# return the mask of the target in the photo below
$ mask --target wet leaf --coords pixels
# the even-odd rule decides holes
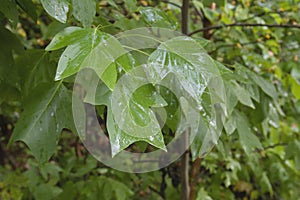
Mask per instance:
[[[147,73],[151,82],[155,83],[159,83],[169,74],[173,74],[178,80],[185,91],[187,93],[195,100],[197,104],[201,104],[202,99],[201,97],[204,92],[206,88],[210,83],[210,81],[214,78],[220,77],[220,74],[215,62],[208,55],[197,42],[187,37],[182,36],[167,41],[161,44],[150,56],[148,62]],[[170,87],[173,83],[170,83]]]
[[[145,23],[154,27],[160,27],[164,28],[168,27],[174,29],[177,27],[177,24],[175,20],[171,18],[166,13],[159,9],[151,7],[140,8],[140,12],[142,16],[142,18],[145,22]]]
[[[252,153],[255,149],[262,149],[262,146],[257,136],[252,133],[247,120],[246,116],[238,111],[235,111],[234,114],[235,119],[239,136],[240,144],[241,142],[242,147],[248,155]]]
[[[112,113],[113,112],[110,108],[108,111],[107,122],[107,127],[109,135],[111,147],[112,156],[114,156],[123,150],[127,148],[127,147],[135,142],[142,141],[146,142],[156,147],[161,149],[166,150],[166,149],[163,136],[160,131],[153,135],[141,137],[141,136],[134,137],[132,133],[129,134],[125,132],[120,129],[115,121],[114,121]]]
[[[145,69],[140,67],[135,70],[133,70],[128,74],[123,75],[119,80],[113,92],[112,97],[112,110],[114,114],[114,119],[117,123],[120,129],[121,129],[132,136],[138,138],[153,137],[158,134],[161,134],[160,126],[153,111],[149,108],[149,104],[159,104],[157,105],[151,105],[160,107],[165,106],[165,102],[153,88],[149,96],[142,99],[136,99],[142,94],[144,94],[142,90],[148,90],[152,88],[146,88],[148,87],[142,88],[139,87],[143,86],[148,83],[144,70]],[[143,99],[145,99],[145,102],[141,103]],[[134,94],[137,90],[137,92],[134,96]]]
[[[67,18],[67,14],[69,10],[68,0],[50,0],[52,1],[46,0],[41,0],[41,2],[44,8],[48,14],[57,20],[62,23],[66,23]]]
[[[96,4],[94,0],[83,0],[85,1],[79,0],[72,0],[73,12],[73,16],[82,23],[84,27],[88,27],[91,26],[94,17],[96,13]]]
[[[111,89],[113,89],[117,79],[117,72],[116,65],[118,64],[116,60],[122,55],[127,53],[123,48],[119,42],[112,36],[108,34],[92,28],[82,29],[73,27],[71,28],[69,27],[64,30],[56,35],[53,40],[46,49],[47,51],[58,49],[67,46],[67,47],[61,56],[59,61],[57,70],[55,80],[60,80],[70,76],[78,72],[83,68],[89,68],[93,69],[104,83]]]
[[[16,59],[15,67],[18,72],[20,77],[24,77],[24,78],[20,80],[20,88],[21,86],[23,96],[26,97],[29,93],[30,95],[31,90],[42,83],[45,83],[54,82],[55,70],[55,63],[50,61],[49,53],[42,50],[27,50],[24,54]]]
[[[255,108],[253,103],[251,99],[251,97],[248,91],[242,86],[237,83],[238,82],[232,81],[231,84],[232,88],[233,86],[233,91],[234,91],[237,98],[240,102],[241,103],[252,108]]]
[[[72,112],[72,98],[71,94],[60,82],[54,85],[50,84],[42,84],[32,92],[30,96],[25,101],[24,106],[24,111],[19,119],[17,123],[10,141],[10,143],[17,141],[23,141],[30,149],[38,161],[42,163],[48,160],[52,155],[55,152],[57,141],[63,128],[67,128],[70,129],[76,133],[77,131],[75,127]],[[80,113],[84,113],[83,105],[78,102],[76,106]]]

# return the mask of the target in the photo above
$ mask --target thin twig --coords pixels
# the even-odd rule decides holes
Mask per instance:
[[[263,150],[265,150],[273,148],[280,146],[285,146],[288,144],[286,143],[276,143],[276,144],[264,147]]]
[[[237,43],[233,43],[235,44],[226,44],[218,46],[213,50],[207,53],[211,54],[218,51],[219,49],[229,47],[236,47],[237,45]],[[253,42],[239,43],[242,47],[247,45],[251,45],[256,44],[261,42],[258,41],[251,41]]]
[[[173,2],[164,0],[162,1],[161,2],[172,5],[178,8],[181,8],[181,6]]]
[[[279,11],[281,10],[276,11],[272,11],[268,12],[264,11],[260,13],[254,15],[248,18],[240,20],[237,21],[239,22],[245,22],[253,19],[257,17],[261,17],[265,15],[274,14],[282,14],[287,12],[291,12],[293,10],[291,9],[287,9],[289,10]]]
[[[227,27],[261,27],[278,28],[295,28],[300,29],[300,25],[286,24],[265,24],[247,23],[235,23],[231,24],[226,24],[213,26],[207,27],[202,28],[194,31],[188,34],[190,36],[191,36],[197,33],[209,30],[216,30],[221,29]]]

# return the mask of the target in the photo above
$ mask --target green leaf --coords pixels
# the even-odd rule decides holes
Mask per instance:
[[[234,89],[231,82],[226,82],[224,83],[225,85],[225,89],[227,93],[226,96],[226,106],[228,115],[232,115],[231,114],[233,111],[235,107],[238,103],[238,99]]]
[[[28,50],[21,56],[16,59],[15,67],[18,72],[20,77],[22,77],[20,81],[20,85],[22,93],[24,97],[31,93],[31,90],[42,83],[53,82],[54,80],[56,65],[55,67],[55,62],[51,62],[49,53],[42,50],[39,50],[36,49],[32,50]]]
[[[84,74],[80,74],[79,78],[77,79],[77,83],[78,83],[84,88],[86,92],[86,96],[84,98],[84,102],[89,103],[93,105],[106,105],[106,106],[110,105],[110,99],[112,92],[98,77],[94,71],[89,69],[85,69],[84,71],[83,69]]]
[[[38,161],[43,162],[47,161],[55,151],[56,147],[57,141],[63,128],[68,128],[77,133],[72,116],[72,97],[69,91],[60,83],[54,85],[42,84],[32,92],[23,105],[24,110],[16,125],[12,136],[10,140],[10,144],[16,141],[22,141],[27,144]],[[76,106],[77,109],[84,113],[83,105],[78,102]]]
[[[275,88],[273,84],[263,78],[264,77],[259,76],[252,72],[251,73],[249,72],[250,77],[253,81],[255,83],[261,88],[264,92],[265,93],[271,97],[275,100],[279,97],[278,96]]]
[[[138,125],[142,126],[146,126],[147,122],[148,124],[150,119],[149,116],[150,108],[153,107],[162,107],[167,105],[166,101],[164,100],[156,90],[154,86],[150,84],[148,84],[142,86],[135,91],[134,92],[131,99],[130,98],[129,106],[133,119]]]
[[[225,124],[224,123],[224,127],[225,129],[227,134],[230,135],[236,130],[236,121],[234,117],[229,117]]]
[[[198,157],[202,157],[208,154],[217,143],[222,131],[224,120],[224,113],[222,113],[222,109],[218,108],[218,105],[215,105],[216,118],[211,117],[203,110],[200,112],[191,107],[185,98],[181,98],[180,101],[183,112],[187,123],[190,128],[190,141],[191,145],[190,147],[193,161],[194,159],[195,161]]]
[[[266,119],[269,113],[270,108],[269,103],[269,98],[265,95],[267,94],[262,93],[259,102],[254,102],[255,108],[253,111],[251,110],[248,111],[250,115],[249,116],[250,120],[253,124],[257,124],[261,123],[264,119]]]
[[[295,168],[295,169],[299,171],[300,169],[300,141],[298,140],[294,140],[296,141],[289,142],[289,143],[285,149],[286,157],[288,159],[292,159],[294,160]]]
[[[137,5],[136,7],[137,1],[135,0],[124,0],[125,6],[128,12],[131,13],[135,12],[137,9]]]
[[[217,3],[215,4],[221,7],[223,7],[225,4],[227,0],[204,0],[203,3],[204,6],[209,7],[210,7],[212,3]]]
[[[125,74],[119,80],[113,92],[112,97],[112,110],[114,114],[114,119],[118,124],[119,128],[134,137],[141,138],[149,137],[153,137],[156,135],[161,135],[161,132],[159,124],[154,113],[147,104],[160,104],[155,106],[159,107],[165,106],[165,102],[159,95],[156,91],[151,92],[148,97],[146,96],[141,99],[137,100],[134,96],[134,92],[138,91],[136,95],[137,99],[139,97],[139,90],[142,94],[146,94],[140,89],[145,89],[149,91],[149,87],[138,89],[142,86],[149,84],[148,80],[143,68],[139,67],[129,73]],[[145,102],[140,104],[141,101]]]
[[[17,0],[18,5],[31,17],[34,21],[37,21],[37,17],[36,8],[33,2],[31,1],[33,0]]]
[[[1,90],[0,97],[0,106],[3,101],[10,103],[12,102],[16,102],[20,100],[21,99],[21,95],[19,90],[15,87],[12,85],[5,83],[7,82],[1,82],[0,80],[0,92]]]
[[[18,21],[18,15],[17,6],[15,0],[2,0],[0,3],[1,3],[0,10],[4,15],[4,16],[8,18],[9,22],[15,26],[17,25]]]
[[[72,0],[73,11],[73,15],[76,19],[80,21],[84,27],[90,27],[92,23],[96,13],[96,4],[94,0],[83,0],[85,1],[79,0]]]
[[[175,20],[174,20],[164,12],[161,10],[157,8],[149,7],[143,7],[145,8],[140,8],[140,11],[143,21],[147,24],[153,27],[160,27],[164,28],[169,27],[167,28],[175,29],[177,26],[177,24]]]
[[[231,81],[231,85],[233,89],[233,91],[234,91],[237,98],[240,102],[241,103],[252,108],[255,108],[253,103],[251,99],[251,97],[249,93],[244,87],[239,85],[237,82],[233,81]]]
[[[99,183],[102,184],[104,183],[106,187],[104,188],[111,188],[106,190],[108,191],[106,192],[113,192],[114,197],[116,197],[113,199],[119,200],[123,200],[130,199],[130,197],[134,195],[134,193],[128,186],[123,183],[113,179],[106,177],[101,177],[101,179],[99,179]],[[109,196],[111,196],[110,194]]]
[[[294,66],[296,67],[293,67],[291,71],[291,75],[298,83],[299,85],[300,83],[300,67],[298,66]]]
[[[193,142],[190,147],[192,155],[192,159],[194,160],[199,157],[202,157],[208,153],[213,147],[216,144],[218,137],[217,133],[209,126],[209,122],[203,117],[198,116],[198,117],[200,120],[198,124],[199,125],[198,130],[195,135],[194,138]]]
[[[114,7],[118,9],[118,7],[116,3],[115,4],[114,0],[107,0],[108,4],[109,4]]]
[[[294,78],[290,77],[290,79],[292,87],[291,87],[293,95],[298,99],[300,99],[300,85]]]
[[[117,58],[116,62],[118,66],[122,68],[125,72],[128,72],[135,66],[136,62],[132,55],[129,53],[127,53]]]
[[[41,0],[41,2],[44,8],[48,14],[57,20],[62,23],[66,23],[67,18],[67,14],[69,10],[68,0],[50,0],[52,1],[46,0]]]
[[[260,180],[260,184],[262,192],[269,192],[271,197],[273,197],[273,192],[274,194],[273,190],[272,185],[266,173],[267,172],[263,172],[263,173]]]
[[[181,85],[184,90],[195,100],[197,104],[201,104],[202,99],[201,97],[205,90],[208,86],[213,78],[220,77],[219,71],[214,61],[209,57],[198,43],[192,39],[183,36],[174,38],[163,43],[150,55],[148,62],[147,73],[151,82],[158,83],[164,79],[168,74],[173,74],[177,78]],[[176,84],[172,82],[167,86],[172,88],[172,84]]]
[[[20,93],[20,85],[17,83],[19,82],[21,77],[18,74],[16,69],[14,65],[14,56],[18,55],[23,53],[23,46],[16,36],[14,34],[3,27],[0,26],[0,61],[1,59],[0,66],[0,86],[1,90],[0,100],[0,104],[4,101],[8,102],[6,103],[11,103],[10,100],[14,101],[19,101],[21,96]]]
[[[197,193],[197,197],[196,200],[212,200],[212,199],[208,194],[202,186],[198,191]]]
[[[47,46],[45,50],[47,51],[51,51],[59,49],[78,42],[78,40],[81,40],[87,36],[89,32],[88,33],[88,29],[83,29],[79,27],[68,27],[56,34],[54,38],[52,39],[51,43]]]
[[[143,106],[144,107],[159,107],[166,106],[167,104],[165,100],[160,95],[156,90],[156,89],[153,85],[149,84],[147,84],[142,86],[135,91],[134,92],[131,100],[133,104],[134,103],[137,103]]]
[[[43,35],[42,39],[44,40],[48,40],[49,38],[53,38],[54,36],[65,28],[69,26],[67,24],[63,24],[57,21],[53,21],[47,26],[45,26],[41,27],[42,35]]]
[[[135,142],[142,141],[146,142],[156,147],[161,149],[166,150],[166,147],[165,147],[163,135],[159,132],[153,135],[141,137],[143,136],[139,136],[135,137],[133,136],[134,132],[129,134],[123,131],[119,128],[112,115],[112,111],[110,107],[108,110],[107,123],[107,128],[110,140],[112,156],[114,156],[123,150],[127,148],[127,147]],[[147,130],[151,131],[151,128]]]
[[[257,136],[252,133],[247,120],[246,116],[238,111],[233,112],[235,119],[240,142],[247,155],[249,155],[256,149],[262,149],[262,146]]]
[[[63,53],[60,58],[55,78],[55,80],[60,80],[70,76],[76,73],[83,68],[92,68],[106,85],[111,89],[113,89],[116,82],[117,78],[116,64],[120,64],[116,60],[121,56],[127,53],[118,41],[112,36],[103,32],[101,32],[97,29],[88,28],[86,29],[80,29],[72,27],[66,29],[55,36],[53,40],[46,49],[48,51],[57,49],[68,45],[68,46]]]
[[[196,41],[186,37],[177,37],[163,43],[150,55],[147,68],[146,68],[148,76],[151,82],[159,84],[162,80],[163,85],[175,93],[177,98],[180,98],[182,110],[186,117],[186,122],[180,125],[176,133],[180,134],[189,127],[191,131],[191,141],[194,141],[191,145],[193,159],[203,155],[210,151],[213,146],[217,143],[217,140],[221,132],[219,128],[220,123],[216,123],[216,109],[210,104],[217,105],[225,102],[224,91],[225,90],[222,84],[218,67],[214,61],[210,58]],[[170,75],[176,77],[176,79],[169,79]],[[221,117],[223,114],[219,113]]]
[[[155,110],[162,118],[163,120],[163,113],[160,114],[161,110],[165,111],[167,116],[165,116],[166,118],[166,122],[165,122],[170,129],[171,129],[174,133],[176,129],[180,120],[181,114],[179,102],[176,96],[172,91],[167,88],[163,86],[159,86],[158,89],[158,90],[160,94],[166,102],[168,104],[162,108]]]
[[[62,189],[56,186],[53,186],[49,184],[44,183],[39,185],[34,189],[34,190],[33,194],[36,200],[37,199],[49,200],[53,199],[59,195],[62,191]]]
[[[135,142],[140,141],[146,142],[154,146],[165,150],[164,139],[160,131],[160,128],[158,123],[149,106],[164,106],[167,104],[162,97],[157,93],[152,85],[147,84],[139,88],[133,92],[132,96],[122,93],[116,96],[117,100],[115,101],[128,106],[124,112],[117,112],[113,115],[111,100],[112,93],[107,86],[100,81],[96,74],[92,70],[86,71],[88,69],[85,69],[84,74],[79,76],[78,82],[86,91],[86,95],[83,101],[96,105],[104,105],[108,106],[107,127],[111,145],[112,157]],[[127,115],[130,117],[126,119],[126,124],[133,128],[131,132],[128,133],[120,129],[114,118],[115,114],[125,121]],[[137,79],[140,80],[141,76],[134,76],[128,75],[129,80],[133,82]],[[145,129],[144,133],[138,132],[139,128]],[[144,116],[149,121],[140,121]],[[114,92],[118,91],[118,86],[114,91]],[[125,88],[129,84],[124,84]],[[130,104],[134,104],[136,106],[130,106]],[[146,125],[142,127],[141,125]],[[127,100],[126,96],[128,96]]]

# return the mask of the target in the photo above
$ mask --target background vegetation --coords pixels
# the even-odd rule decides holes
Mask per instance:
[[[296,0],[216,0],[166,1],[144,0],[56,0],[52,1],[40,0],[1,0],[0,13],[0,161],[0,199],[185,199],[208,199],[300,199],[300,134],[299,130],[300,118],[300,67],[299,63],[300,49],[300,24],[300,1]],[[34,114],[40,111],[43,103],[53,89],[58,88],[61,93],[55,105],[68,105],[71,97],[68,91],[72,84],[72,78],[63,80],[59,84],[54,80],[58,62],[63,51],[45,51],[46,47],[57,33],[70,26],[101,28],[101,31],[111,35],[130,29],[149,26],[166,28],[180,31],[192,37],[204,47],[210,56],[225,66],[224,80],[228,99],[227,104],[229,115],[226,119],[223,132],[217,145],[207,156],[200,158],[199,144],[192,145],[190,160],[184,159],[158,171],[141,174],[119,172],[105,166],[93,158],[87,151],[76,134],[72,133],[72,120],[66,110],[58,109],[55,113],[57,119],[63,119],[61,124],[44,119],[41,123],[34,123]],[[99,106],[99,117],[105,121],[106,111]],[[34,144],[42,140],[47,142],[42,144],[46,149],[46,153]],[[173,126],[169,125],[163,130],[164,138]],[[20,139],[26,143],[11,143]],[[110,78],[106,85],[113,84]],[[133,144],[128,150],[136,149]],[[189,181],[185,173],[188,169]],[[33,131],[27,131],[29,126]],[[187,153],[184,158],[190,158]],[[55,131],[57,124],[59,128]]]

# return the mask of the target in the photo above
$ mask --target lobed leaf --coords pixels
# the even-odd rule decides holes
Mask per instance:
[[[123,48],[119,42],[112,36],[108,34],[92,28],[83,29],[75,27],[69,27],[64,30],[56,35],[53,40],[46,49],[47,51],[54,50],[67,46],[67,47],[61,56],[59,61],[57,70],[55,80],[60,80],[68,77],[78,72],[83,68],[90,68],[94,70],[102,81],[111,89],[113,89],[117,79],[117,71],[116,67],[120,63],[116,61],[119,57],[127,53]]]
[[[12,143],[16,141],[23,141],[30,149],[38,161],[42,163],[48,160],[55,151],[58,138],[63,128],[68,128],[77,133],[72,116],[72,98],[71,93],[60,83],[56,84],[42,84],[37,88],[30,95],[25,101],[24,106],[24,110],[16,125],[9,143]],[[76,106],[77,109],[84,113],[84,109],[82,104],[78,102]]]

